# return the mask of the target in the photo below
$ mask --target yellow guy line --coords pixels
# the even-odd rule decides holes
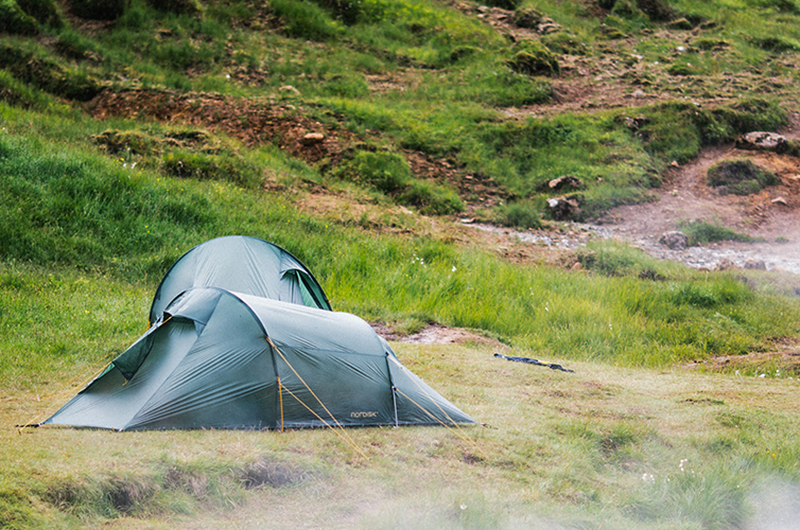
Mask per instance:
[[[400,390],[396,389],[397,392],[410,401],[428,415],[446,428],[453,431],[458,437],[486,457],[487,456],[479,446],[473,441],[468,438],[465,434],[454,429],[432,414],[422,406]]]
[[[334,433],[341,437],[343,440],[366,459],[369,460],[368,456],[351,440],[338,431],[335,427],[331,425],[305,403],[289,389],[283,385],[284,389],[302,405],[328,427],[332,429]],[[341,432],[345,432],[343,428]]]
[[[344,436],[348,438],[353,446],[356,446],[355,442],[349,436],[344,428],[305,381],[289,362],[280,350],[267,334],[266,338],[269,343],[275,350],[295,375],[329,415],[339,428],[341,429]],[[291,394],[302,403],[285,385],[283,387]],[[370,459],[360,450],[358,451],[368,459]],[[303,403],[304,406],[308,407]]]
[[[453,425],[456,429],[456,434],[463,440],[470,444],[478,451],[485,456],[485,454],[477,444],[469,438],[459,424],[448,415],[447,413],[416,380],[415,378],[410,376],[409,379],[411,379],[418,388],[425,394]],[[451,428],[439,419],[434,417],[431,413],[408,396],[398,389],[396,390],[425,412],[446,427]],[[389,356],[390,359],[398,365],[401,369],[406,370],[399,361],[393,357]]]

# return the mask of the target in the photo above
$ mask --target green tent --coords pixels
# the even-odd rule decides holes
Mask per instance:
[[[191,249],[175,262],[164,277],[156,291],[150,312],[150,323],[155,322],[169,303],[177,296],[193,287],[218,287],[238,292],[330,310],[329,301],[318,282],[304,265],[287,251],[267,241],[247,236],[227,236],[210,240]]]
[[[212,287],[191,288],[168,305],[150,329],[83,390],[44,423],[127,430],[189,428],[270,429],[333,426],[412,425],[446,425],[475,422],[401,365],[391,348],[367,323],[355,316]]]

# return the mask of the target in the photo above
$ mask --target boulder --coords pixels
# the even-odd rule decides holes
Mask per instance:
[[[755,259],[748,259],[745,263],[744,268],[751,270],[767,270],[766,264],[763,260]]]
[[[559,190],[565,187],[567,187],[575,189],[579,189],[583,187],[583,181],[577,177],[569,175],[565,175],[551,180],[548,183],[548,187],[552,190]]]
[[[728,258],[722,258],[717,266],[717,270],[720,271],[732,270],[740,268],[738,265]]]
[[[663,233],[659,240],[659,244],[663,245],[672,250],[684,250],[688,245],[688,236],[679,231],[670,231]]]
[[[784,153],[787,149],[789,144],[786,137],[772,132],[750,132],[737,139],[736,143],[736,147],[740,149],[751,150],[773,151],[779,153]]]
[[[547,199],[547,206],[548,210],[554,219],[559,220],[567,220],[577,217],[580,213],[579,201],[573,197],[559,197],[557,198],[551,198]]]

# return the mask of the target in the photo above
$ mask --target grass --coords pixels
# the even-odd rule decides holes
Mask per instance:
[[[616,243],[593,244],[565,259],[582,263],[582,273],[534,261],[517,263],[500,256],[495,243],[444,217],[466,207],[453,190],[462,174],[495,185],[503,202],[478,214],[510,226],[536,228],[547,224],[548,181],[567,174],[580,178],[581,219],[593,219],[615,205],[651,200],[667,163],[691,161],[705,146],[727,143],[742,131],[779,128],[792,108],[793,96],[738,97],[796,81],[797,10],[790,1],[651,2],[650,12],[620,0],[605,12],[580,3],[523,0],[519,8],[536,8],[561,26],[535,43],[518,46],[472,14],[428,0],[206,2],[202,14],[186,14],[176,1],[167,13],[133,0],[105,30],[85,31],[45,8],[21,34],[0,36],[0,264],[0,524],[9,528],[227,528],[303,527],[362,528],[770,528],[796,517],[798,473],[797,369],[773,358],[711,374],[711,359],[725,355],[744,361],[797,342],[800,316],[794,277],[763,272],[707,273],[653,260],[634,248]],[[486,426],[457,433],[442,428],[353,430],[352,435],[368,461],[325,431],[116,433],[52,428],[18,432],[15,426],[53,411],[145,330],[152,291],[169,265],[188,249],[212,237],[239,233],[273,241],[303,260],[321,282],[335,308],[411,332],[433,323],[472,329],[482,338],[463,346],[394,345],[404,364]],[[250,144],[210,126],[92,117],[78,103],[102,90],[176,95],[204,92],[283,108],[344,138],[341,152],[312,163],[293,158],[277,144]],[[625,66],[646,93],[673,96],[641,107],[525,115],[526,107],[554,103],[554,89],[577,63],[549,53]],[[435,160],[452,169],[448,182],[414,175],[408,154]],[[556,361],[576,371],[568,374],[495,359],[495,351]],[[651,9],[668,5],[696,29],[670,31]],[[693,225],[696,240],[735,236],[712,225]],[[519,53],[547,58],[545,72]],[[4,2],[12,8],[35,2]]]
[[[17,503],[17,526],[97,527],[110,522],[118,526],[261,528],[329,526],[333,528],[474,528],[598,526],[609,528],[711,528],[748,527],[792,513],[790,506],[766,508],[763,495],[791,495],[798,477],[796,432],[797,380],[709,375],[674,370],[632,370],[572,361],[567,364],[577,372],[570,374],[494,359],[491,346],[418,346],[397,344],[398,355],[409,368],[487,425],[459,432],[443,429],[358,429],[349,432],[369,461],[321,430],[272,433],[213,431],[127,433],[53,428],[18,433],[12,429],[2,430],[5,500],[20,495],[33,504]],[[10,397],[13,408],[4,412],[5,425],[43,406],[24,390]],[[45,476],[28,457],[34,451],[38,459],[53,462]]]

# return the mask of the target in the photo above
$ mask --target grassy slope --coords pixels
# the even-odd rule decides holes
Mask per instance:
[[[11,527],[99,526],[110,522],[121,527],[252,525],[292,516],[300,526],[332,521],[332,510],[354,526],[496,527],[562,521],[584,526],[722,528],[747,527],[759,495],[787,494],[789,507],[797,503],[796,380],[767,366],[769,377],[701,376],[670,370],[686,360],[771,349],[775,340],[798,336],[798,304],[779,293],[752,292],[733,276],[694,272],[652,261],[625,247],[607,246],[573,257],[600,274],[579,274],[533,264],[512,264],[470,244],[473,236],[443,219],[433,221],[403,212],[373,181],[350,183],[318,166],[299,163],[270,145],[250,147],[216,132],[205,142],[175,150],[170,138],[187,127],[120,120],[93,120],[53,98],[54,85],[38,85],[7,65],[0,77],[9,105],[0,102],[0,197],[5,208],[0,213],[0,387],[4,392],[0,522]],[[312,3],[276,2],[264,17],[247,3],[211,4],[202,23],[194,17],[157,16],[136,1],[114,31],[85,34],[67,27],[51,34],[81,58],[76,62],[52,55],[41,39],[3,37],[3,42],[71,67],[81,81],[84,74],[125,85],[218,91],[248,98],[271,93],[277,102],[306,105],[319,121],[369,138],[370,149],[417,149],[443,158],[467,173],[492,177],[514,196],[537,217],[544,215],[536,188],[548,175],[571,173],[603,178],[584,193],[590,212],[645,197],[663,161],[692,158],[702,145],[727,139],[740,128],[781,123],[781,111],[772,103],[704,110],[682,102],[638,108],[650,121],[635,135],[611,112],[506,122],[496,108],[547,102],[551,79],[516,74],[503,63],[514,51],[508,42],[476,20],[437,2],[362,2],[373,17],[346,27]],[[151,292],[170,262],[204,239],[230,233],[244,233],[275,241],[303,259],[321,280],[336,308],[413,331],[429,321],[478,329],[527,355],[569,361],[578,374],[558,374],[494,360],[487,348],[397,347],[403,361],[454,402],[497,429],[473,429],[467,434],[482,450],[443,429],[354,431],[355,442],[373,457],[360,463],[350,447],[323,433],[143,433],[131,435],[51,429],[18,434],[11,426],[53,409],[143,331]],[[589,44],[592,61],[638,53],[656,67],[651,81],[661,89],[699,97],[723,70],[741,82],[755,65],[771,75],[794,76],[782,66],[795,51],[769,54],[757,40],[779,31],[791,43],[795,13],[764,3],[694,13],[694,3],[675,7],[720,22],[701,36],[729,40],[728,51],[677,57],[672,52],[686,34],[665,33],[637,15],[607,20],[633,37],[609,42],[596,34],[600,20],[560,3],[537,6]],[[136,133],[142,151],[101,152],[90,137],[109,129]],[[242,487],[253,474],[299,476],[297,486],[249,491]],[[169,160],[190,152],[207,179],[179,179],[169,172]],[[303,208],[319,187],[352,203],[340,211]],[[689,82],[664,75],[667,61],[700,64],[704,70]],[[403,83],[407,90],[370,93],[366,81],[373,74]],[[161,522],[182,512],[201,513],[199,521]],[[613,365],[661,367],[665,372],[609,368]],[[276,90],[287,83],[300,89],[300,98]],[[325,500],[309,513],[306,500],[317,496]],[[283,463],[286,469],[263,469],[265,461]],[[305,506],[307,517],[290,513],[294,506]],[[276,30],[275,14],[282,15],[285,31]]]

